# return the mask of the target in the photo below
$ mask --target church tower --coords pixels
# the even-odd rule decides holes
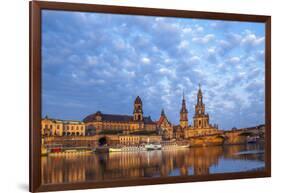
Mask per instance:
[[[180,124],[181,128],[189,127],[188,126],[188,111],[186,107],[186,105],[184,93],[183,94],[182,105],[180,113]]]
[[[137,96],[134,103],[134,111],[133,113],[134,117],[134,121],[143,121],[143,116],[142,103],[141,98],[138,96]]]
[[[203,96],[201,88],[201,86],[199,83],[199,87],[197,95],[197,104],[195,106],[194,124],[194,128],[208,128],[210,127],[209,122],[209,115],[207,114],[205,114],[205,104],[203,102]]]
[[[197,103],[195,107],[195,115],[204,115],[205,113],[205,106],[203,102],[203,95],[201,90],[201,86],[199,83],[199,89],[197,95]]]

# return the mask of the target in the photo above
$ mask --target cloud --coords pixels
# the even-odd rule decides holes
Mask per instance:
[[[216,47],[211,47],[207,49],[207,51],[206,58],[208,62],[213,63],[217,63],[218,58],[217,53]]]
[[[204,44],[208,43],[213,40],[215,39],[215,35],[213,34],[208,34],[202,37],[196,37],[192,38],[192,41],[196,43],[199,43]]]
[[[187,34],[191,32],[192,32],[192,28],[188,27],[184,27],[182,30],[183,33],[187,33]]]
[[[224,57],[226,56],[238,47],[239,48],[241,40],[241,35],[232,32],[228,32],[224,35],[224,39],[221,39],[217,41],[218,46],[217,47],[217,52],[219,56]]]
[[[188,48],[189,43],[187,42],[189,41],[184,40],[182,41],[181,41],[178,47],[180,49],[184,49]]]
[[[178,124],[183,89],[185,92],[190,121],[192,119],[198,86],[201,82],[204,95],[204,101],[212,123],[218,123],[223,128],[251,126],[255,124],[263,123],[264,89],[264,28],[260,24],[252,23],[217,22],[205,20],[155,17],[104,14],[52,11],[44,10],[42,17],[42,68],[43,72],[42,89],[42,103],[43,115],[47,114],[53,117],[64,119],[75,119],[82,120],[85,116],[98,110],[106,113],[131,114],[133,109],[133,102],[136,95],[140,95],[143,101],[145,115],[151,115],[154,120],[159,118],[160,110],[164,107],[171,123]]]
[[[237,57],[232,57],[227,60],[227,63],[232,64],[236,64],[240,63],[240,57],[235,56]]]
[[[265,54],[264,50],[258,50],[255,55],[255,57],[256,61],[263,62],[264,62],[265,58]]]
[[[188,63],[192,64],[193,65],[199,64],[201,59],[199,56],[193,56],[189,59]]]
[[[176,76],[175,71],[172,69],[167,68],[163,67],[159,69],[159,72],[160,74],[169,76],[174,77]]]
[[[258,37],[254,34],[247,34],[246,36],[242,38],[241,43],[242,45],[247,47],[248,48],[256,47],[257,46],[263,44],[265,39],[263,38],[265,37]]]
[[[145,57],[142,57],[141,60],[144,64],[149,64],[151,62],[149,58]]]
[[[98,57],[96,56],[86,56],[87,59],[87,63],[91,66],[93,66],[97,64],[98,62]]]
[[[204,27],[197,25],[196,24],[195,29],[197,32],[203,32],[204,31]]]

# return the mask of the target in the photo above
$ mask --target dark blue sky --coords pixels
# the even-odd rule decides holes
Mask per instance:
[[[255,23],[173,18],[87,13],[44,10],[42,16],[42,65],[43,69],[42,94],[42,116],[65,119],[81,120],[87,115],[99,110],[105,113],[122,114],[132,114],[134,98],[138,95],[142,98],[144,114],[149,115],[155,120],[159,118],[162,107],[173,124],[179,124],[179,113],[183,90],[185,93],[190,122],[194,113],[194,107],[199,83],[201,83],[207,112],[209,113],[211,123],[218,123],[221,129],[228,129],[234,127],[246,127],[264,123],[264,28],[264,24]]]

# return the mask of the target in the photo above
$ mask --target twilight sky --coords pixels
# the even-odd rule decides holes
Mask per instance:
[[[210,114],[210,122],[219,124],[220,129],[230,129],[234,127],[246,127],[264,123],[264,57],[265,39],[264,24],[258,23],[238,22],[160,17],[136,16],[58,11],[52,11],[44,10],[42,16],[42,116],[48,115],[49,117],[63,119],[81,120],[87,115],[99,110],[104,113],[121,114],[132,114],[134,98],[138,95],[142,98],[144,114],[151,116],[153,120],[157,120],[163,107],[168,117],[173,124],[179,124],[179,114],[183,91],[185,92],[190,124],[194,113],[194,108],[199,83],[201,82],[206,112]]]

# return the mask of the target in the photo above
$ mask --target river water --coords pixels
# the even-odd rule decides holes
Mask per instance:
[[[134,152],[116,152],[103,154],[81,155],[52,156],[42,157],[42,180],[43,184],[73,183],[77,182],[94,181],[103,181],[117,179],[129,179],[147,177],[186,176],[191,175],[202,175],[218,173],[239,172],[259,170],[263,170],[265,166],[264,159],[264,147],[260,144],[251,144],[249,145],[239,145],[223,146],[203,147],[191,148],[180,150],[165,150]]]

